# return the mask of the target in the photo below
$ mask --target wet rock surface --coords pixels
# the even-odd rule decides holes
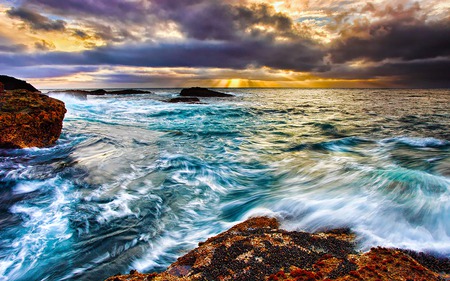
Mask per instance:
[[[0,148],[15,148],[38,147],[43,147],[51,145],[55,143],[59,137],[62,129],[62,124],[66,109],[63,102],[38,93],[25,90],[15,90],[0,94]]]
[[[223,93],[211,90],[204,88],[196,87],[191,88],[184,89],[180,92],[180,96],[184,96],[201,97],[233,97],[233,95]]]
[[[199,243],[199,247],[180,258],[163,273],[143,274],[133,270],[129,275],[119,275],[108,278],[107,281],[170,280],[323,280],[442,280],[450,273],[450,263],[448,259],[431,258],[427,255],[395,249],[375,248],[366,253],[360,253],[355,250],[355,235],[347,229],[342,229],[319,233],[291,232],[280,229],[277,220],[273,218],[258,217],[250,219],[204,242]],[[426,260],[425,264],[419,263]]]

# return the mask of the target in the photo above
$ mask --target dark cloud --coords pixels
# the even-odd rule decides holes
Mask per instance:
[[[255,37],[261,37],[272,38],[276,36],[286,36],[292,38],[300,32],[295,29],[292,19],[285,15],[275,11],[273,7],[267,4],[254,4],[250,6],[236,5],[231,5],[222,1],[191,1],[162,0],[160,1],[154,1],[151,11],[163,19],[176,22],[187,37],[200,40],[231,40],[235,41],[244,38]],[[271,27],[270,31],[261,29],[260,27]]]
[[[386,59],[401,59],[406,61],[429,58],[433,58],[450,55],[450,18],[434,21],[427,18],[425,13],[417,2],[408,7],[402,5],[392,6],[388,5],[382,8],[369,3],[360,11],[370,14],[370,18],[364,18],[342,25],[341,37],[334,41],[333,46],[330,51],[333,62],[340,63],[353,60],[360,59],[371,61],[382,61]],[[349,14],[345,14],[343,21],[348,21]]]
[[[41,40],[40,42],[35,42],[34,47],[35,45],[35,48],[41,51],[47,51],[55,49],[55,45],[51,42],[49,42],[45,40]]]
[[[398,87],[415,88],[422,87],[429,88],[433,87],[442,88],[450,88],[450,80],[447,78],[450,77],[450,58],[440,58],[436,59],[427,59],[407,61],[397,60],[388,61],[381,63],[355,68],[345,64],[338,65],[334,65],[330,71],[317,75],[324,78],[350,79],[379,79],[387,81],[392,81]]]
[[[165,0],[160,1],[153,1],[151,8],[151,12],[155,14],[160,18],[164,20],[168,20],[176,22],[181,30],[186,34],[188,38],[203,40],[211,39],[216,40],[230,40],[235,38],[235,26],[231,9],[229,5],[214,0],[209,2],[203,1],[195,1],[189,0],[185,1]]]
[[[350,36],[346,38],[338,40],[330,51],[332,55],[333,62],[341,63],[357,59],[362,59],[374,61],[381,61],[390,58],[400,58],[406,60],[410,60],[428,58],[432,58],[450,55],[450,24],[447,22],[437,22],[428,24],[424,23],[418,23],[414,25],[391,21],[392,22],[382,22],[372,25],[367,26],[367,36]]]
[[[281,13],[277,13],[271,5],[265,4],[254,4],[250,6],[238,5],[231,5],[229,1],[207,0],[186,0],[182,1],[172,0],[143,1],[105,0],[88,1],[68,0],[64,1],[54,0],[28,0],[24,2],[23,7],[44,10],[50,13],[69,17],[77,20],[97,31],[97,36],[110,42],[121,42],[127,40],[140,40],[130,31],[138,25],[146,29],[146,35],[140,32],[142,37],[151,36],[156,27],[161,27],[168,23],[175,23],[182,32],[188,39],[205,40],[235,41],[242,38],[259,37],[273,38],[279,36],[294,38],[302,30],[297,30],[291,18]],[[255,26],[271,26],[270,32],[259,29]]]
[[[105,17],[110,17],[117,21],[138,20],[145,15],[145,10],[142,5],[145,1],[109,0],[88,0],[84,1],[74,0],[28,0],[23,2],[24,4],[31,7],[36,7],[58,15],[75,16],[90,16],[102,18]]]
[[[30,26],[30,28],[34,30],[51,31],[64,31],[66,28],[66,22],[62,20],[52,20],[40,14],[28,9],[23,7],[17,8],[12,8],[6,12],[11,17],[20,19]]]
[[[114,27],[110,25],[97,22],[89,21],[88,25],[91,29],[95,30],[95,37],[107,41],[105,42],[115,43],[139,39],[130,32],[130,31],[123,27]]]
[[[319,70],[322,65],[323,51],[311,48],[300,43],[274,43],[255,41],[250,41],[235,43],[231,42],[219,44],[213,42],[197,41],[190,41],[182,43],[134,45],[113,46],[101,47],[93,50],[76,53],[55,52],[44,54],[33,54],[17,57],[16,64],[30,65],[34,64],[73,65],[118,65],[160,67],[211,67],[244,69],[249,66],[266,66],[275,68],[292,69],[303,71]],[[11,57],[0,57],[3,62]]]
[[[96,71],[101,67],[97,66],[42,66],[35,65],[31,66],[21,67],[11,66],[6,69],[3,69],[5,74],[16,77],[20,77],[26,79],[53,78],[64,77],[70,75],[81,73],[87,73]]]
[[[23,52],[27,50],[27,46],[23,44],[13,44],[11,45],[0,45],[0,52],[9,52],[14,53]]]
[[[78,30],[73,30],[73,34],[74,36],[79,38],[83,40],[86,40],[91,38],[91,36],[85,32],[81,30],[80,30],[76,29]]]

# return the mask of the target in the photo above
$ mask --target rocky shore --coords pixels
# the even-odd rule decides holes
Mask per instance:
[[[0,81],[3,85],[4,90],[15,90],[19,89],[26,90],[32,92],[39,92],[35,87],[23,80],[18,79],[13,77],[4,75],[0,75]]]
[[[63,102],[44,95],[37,92],[32,92],[25,90],[15,90],[6,92],[0,94],[0,148],[15,148],[38,147],[45,147],[54,144],[58,139],[61,133],[64,116],[66,112],[65,106]]]
[[[54,144],[60,136],[62,128],[64,116],[67,111],[63,102],[49,97],[40,93],[37,89],[25,81],[0,74],[0,148],[16,148],[39,147],[45,147]]]
[[[129,274],[110,277],[105,281],[125,281],[218,280],[233,280],[237,281],[262,280],[280,281],[285,280],[328,280],[403,280],[407,281],[418,280],[430,281],[437,280],[450,280],[450,260],[444,258],[440,259],[426,254],[396,249],[378,248],[372,248],[369,252],[361,253],[356,250],[355,236],[349,229],[339,229],[316,233],[310,233],[280,230],[278,221],[273,218],[260,217],[250,219],[233,227],[227,231],[200,243],[198,247],[181,257],[164,272],[145,274],[132,270]]]

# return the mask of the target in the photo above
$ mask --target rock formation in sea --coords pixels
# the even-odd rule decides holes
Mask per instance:
[[[196,97],[177,97],[169,100],[166,102],[173,103],[186,103],[197,104],[202,102]]]
[[[184,89],[180,92],[180,96],[184,96],[201,97],[233,97],[233,95],[223,93],[211,90],[205,88],[197,87],[194,87],[190,88]]]
[[[80,97],[88,95],[120,95],[141,94],[149,94],[153,92],[149,91],[133,89],[115,90],[109,91],[102,89],[98,89],[96,90],[58,90],[48,92],[51,94],[56,94],[61,93],[70,94],[76,96],[80,96]]]
[[[118,275],[108,278],[107,281],[123,281],[202,280],[231,280],[235,281],[264,280],[274,281],[291,280],[340,280],[425,280],[429,281],[438,280],[445,280],[450,272],[450,264],[449,259],[440,259],[424,254],[396,249],[378,248],[372,248],[369,252],[361,253],[356,250],[355,236],[349,229],[340,229],[314,233],[280,230],[278,221],[273,218],[260,217],[250,219],[204,242],[199,243],[199,247],[182,256],[165,271],[161,273],[142,274],[133,269],[128,275]]]
[[[13,90],[22,89],[27,90],[33,92],[39,92],[35,87],[25,81],[12,77],[4,75],[0,75],[0,81],[4,86],[4,90]]]
[[[62,129],[62,124],[66,109],[63,102],[49,97],[34,91],[33,92],[23,89],[18,90],[8,91],[4,93],[0,94],[0,148],[7,148],[45,147],[54,144],[59,137]],[[8,88],[8,84],[4,85]]]

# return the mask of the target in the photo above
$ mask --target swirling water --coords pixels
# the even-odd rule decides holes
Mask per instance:
[[[450,90],[328,90],[268,89],[224,90],[237,96],[230,99],[204,99],[205,104],[171,104],[163,102],[180,90],[154,89],[154,94],[123,96],[93,96],[84,101],[69,96],[59,95],[68,108],[61,137],[56,146],[42,149],[0,150],[0,280],[101,280],[108,276],[135,268],[142,271],[160,271],[202,241],[253,215],[269,215],[278,217],[286,229],[311,231],[335,227],[350,227],[360,236],[359,247],[363,250],[375,245],[399,247],[431,252],[450,257]]]

